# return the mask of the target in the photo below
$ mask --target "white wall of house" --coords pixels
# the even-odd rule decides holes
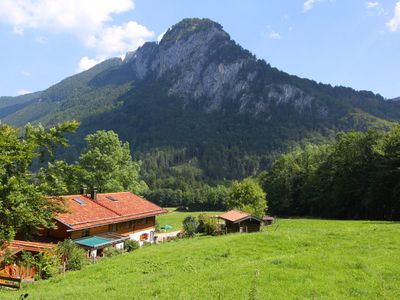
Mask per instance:
[[[123,250],[124,248],[124,242],[120,243],[115,244],[115,248],[118,250]]]
[[[90,257],[96,257],[97,255],[97,250],[95,249],[91,250],[90,251]]]
[[[145,241],[153,243],[154,241],[153,236],[154,238],[155,227],[151,227],[153,228],[145,229],[147,230],[138,231],[129,235],[130,239],[138,241],[140,245],[143,245],[143,241],[140,241],[140,236],[144,234],[147,234],[148,236],[147,240]]]

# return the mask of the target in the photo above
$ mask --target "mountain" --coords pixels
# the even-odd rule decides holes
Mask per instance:
[[[187,172],[203,178],[215,180],[248,176],[268,166],[274,154],[283,151],[296,144],[309,141],[320,142],[333,137],[337,131],[366,130],[370,128],[388,128],[400,120],[400,102],[386,99],[369,91],[356,91],[350,88],[332,86],[290,75],[271,66],[234,42],[218,23],[205,19],[184,19],[167,31],[160,42],[148,42],[133,52],[128,53],[124,59],[114,58],[101,63],[89,70],[68,78],[44,91],[15,98],[0,98],[0,117],[2,122],[22,127],[27,122],[49,125],[68,119],[81,120],[80,132],[72,138],[73,148],[67,154],[70,160],[76,158],[84,135],[98,129],[113,129],[125,140],[129,141],[134,149],[144,161],[144,169],[149,170],[168,168],[180,174]]]

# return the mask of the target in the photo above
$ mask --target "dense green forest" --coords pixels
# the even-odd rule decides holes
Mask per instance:
[[[371,139],[371,161],[363,161],[363,166],[389,168],[379,159],[389,151],[378,143],[389,129],[400,121],[400,102],[384,99],[380,94],[343,87],[335,87],[285,73],[258,59],[231,39],[220,24],[207,19],[185,19],[170,28],[159,43],[148,42],[124,59],[114,58],[103,62],[84,72],[74,75],[43,91],[23,96],[0,98],[0,122],[21,128],[29,122],[51,128],[64,121],[77,120],[81,123],[75,134],[67,134],[71,147],[56,150],[58,160],[44,166],[35,160],[31,169],[64,186],[58,190],[75,194],[81,184],[97,185],[100,190],[128,189],[141,194],[164,206],[185,206],[191,209],[226,209],[224,200],[233,181],[250,177],[254,178],[264,171],[270,171],[265,191],[271,196],[270,213],[336,217],[371,217],[370,213],[364,213],[362,205],[358,216],[339,204],[344,213],[337,213],[339,208],[328,209],[344,199],[358,206],[362,198],[369,212],[371,203],[375,203],[379,193],[371,190],[373,185],[365,183],[369,190],[365,195],[362,185],[343,197],[341,188],[347,191],[354,185],[347,187],[348,182],[361,181],[355,170],[367,172],[359,166],[348,165],[338,166],[342,161],[332,153],[342,154],[341,150],[334,151],[342,139],[350,139],[355,152],[363,148],[351,136],[373,135]],[[308,167],[317,172],[291,170],[282,162],[291,158],[295,162],[307,154],[316,163]],[[96,161],[96,154],[105,145],[113,145],[109,153],[112,160]],[[386,186],[392,179],[377,177],[368,173],[370,178],[385,181],[381,194],[398,192]],[[381,208],[386,213],[376,213],[382,218],[392,218],[386,207]],[[325,178],[327,182],[313,182],[320,191],[310,187],[313,180]],[[345,178],[340,170],[352,177],[340,184],[336,179]],[[384,169],[379,169],[378,176],[388,176]],[[360,131],[342,135],[336,137],[337,132]],[[103,181],[95,180],[99,172]],[[183,53],[178,58],[170,53]],[[129,183],[128,177],[134,178],[134,184]],[[51,171],[53,176],[46,175],[46,171]],[[311,193],[323,195],[321,199]],[[285,196],[281,199],[280,190]]]
[[[340,219],[373,219],[400,220],[400,127],[399,125],[386,132],[382,131],[354,132],[338,134],[336,140],[331,143],[323,145],[308,145],[283,155],[276,160],[270,171],[259,175],[264,189],[268,194],[270,213],[278,215],[295,216],[307,216]]]

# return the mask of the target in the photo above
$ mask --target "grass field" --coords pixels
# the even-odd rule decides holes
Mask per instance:
[[[204,213],[208,215],[218,215],[222,213],[222,212],[213,211],[203,212],[174,212],[172,208],[170,209],[166,208],[169,210],[169,213],[158,216],[157,217],[157,223],[161,226],[166,225],[170,225],[174,227],[170,230],[165,231],[167,232],[170,231],[174,231],[181,230],[182,226],[182,222],[184,218],[190,215],[197,217],[199,214]]]
[[[380,222],[304,220],[280,220],[278,226],[273,225],[263,232],[250,234],[234,234],[217,237],[201,237],[142,248],[134,252],[107,259],[86,267],[82,271],[70,272],[63,276],[29,285],[18,292],[0,291],[0,299],[17,299],[20,294],[29,293],[28,299],[283,299],[400,299],[400,223]]]

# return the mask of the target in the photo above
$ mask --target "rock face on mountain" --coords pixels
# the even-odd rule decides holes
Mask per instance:
[[[149,77],[153,80],[159,80],[166,76],[173,77],[167,92],[168,96],[182,98],[185,106],[189,106],[194,100],[197,104],[201,103],[200,108],[205,112],[224,111],[233,104],[235,112],[242,113],[250,112],[256,115],[260,113],[270,111],[270,104],[292,104],[300,113],[306,110],[310,111],[314,98],[295,86],[285,83],[272,83],[262,74],[263,70],[256,58],[236,44],[223,29],[221,25],[208,20],[191,19],[182,21],[167,32],[159,44],[155,43],[147,43],[136,51],[129,54],[123,63],[131,66],[132,79],[139,80],[144,80]],[[326,113],[328,109],[321,107],[321,112]]]
[[[400,101],[389,100],[367,91],[356,91],[350,88],[332,86],[293,76],[272,67],[235,43],[219,24],[207,19],[184,19],[167,31],[160,42],[148,42],[136,50],[127,54],[125,59],[113,58],[98,65],[89,70],[66,79],[44,91],[15,98],[0,98],[0,120],[21,127],[27,122],[41,122],[48,125],[69,119],[76,119],[83,122],[78,136],[99,129],[113,129],[142,152],[165,147],[192,149],[192,156],[198,157],[201,165],[201,155],[218,160],[218,156],[235,151],[245,159],[246,155],[261,155],[284,150],[289,145],[303,141],[319,141],[331,137],[339,130],[365,130],[369,128],[386,128],[400,120]],[[254,167],[245,168],[244,174],[253,172]]]

